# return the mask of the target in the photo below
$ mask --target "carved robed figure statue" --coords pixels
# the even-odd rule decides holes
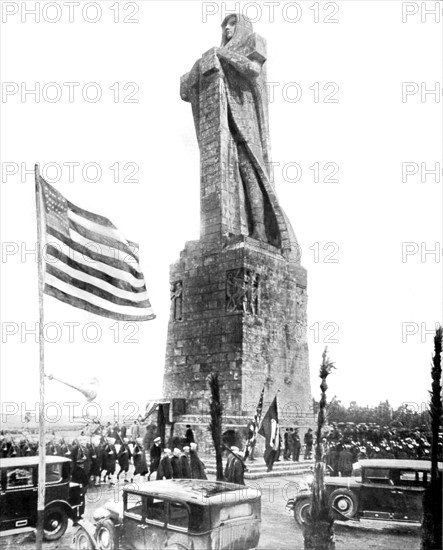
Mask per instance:
[[[205,114],[211,107],[211,103],[205,95],[204,79],[215,72],[219,74],[222,84],[224,127],[226,128],[227,150],[225,171],[229,188],[229,201],[228,216],[230,216],[229,233],[245,235],[280,248],[288,259],[294,261],[298,260],[296,239],[290,223],[278,202],[271,177],[270,141],[268,119],[268,97],[266,85],[266,43],[262,37],[253,32],[252,23],[243,14],[230,14],[222,22],[222,41],[220,47],[209,50],[194,65],[191,71],[181,78],[181,98],[191,103],[197,137],[201,154],[205,154],[204,132],[208,131],[204,123]]]

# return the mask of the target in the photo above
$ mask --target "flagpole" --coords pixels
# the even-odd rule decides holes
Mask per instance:
[[[37,242],[38,274],[39,302],[39,449],[38,488],[37,519],[36,550],[42,550],[44,523],[45,491],[46,475],[46,456],[45,433],[44,404],[45,398],[44,394],[45,384],[44,361],[44,313],[43,304],[44,282],[44,274],[42,254],[43,233],[42,230],[42,211],[41,207],[42,199],[41,194],[39,165],[35,164],[35,171],[36,210],[37,216]]]

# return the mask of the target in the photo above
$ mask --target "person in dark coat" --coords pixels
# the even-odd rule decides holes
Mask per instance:
[[[92,437],[91,444],[91,466],[90,475],[94,477],[95,486],[99,486],[101,479],[101,470],[103,462],[103,446],[101,443],[100,436],[97,435]]]
[[[190,461],[191,475],[192,479],[202,479],[206,480],[207,478],[205,470],[205,466],[199,457],[197,453],[197,443],[190,443]]]
[[[19,440],[17,439],[13,439],[7,453],[7,458],[12,458],[21,457],[23,454],[19,444]]]
[[[284,460],[289,460],[291,452],[290,445],[290,429],[288,428],[287,427],[284,433]]]
[[[119,472],[117,475],[117,482],[121,473],[124,472],[124,482],[127,483],[128,481],[127,476],[129,469],[130,459],[132,455],[128,444],[130,439],[124,438],[121,446],[118,452],[117,456],[117,460],[119,464],[120,468]]]
[[[181,452],[179,448],[174,448],[173,453],[173,454],[170,459],[171,463],[172,471],[172,475],[173,479],[180,479],[183,477],[182,472],[182,468],[180,458]]]
[[[192,476],[190,464],[190,447],[188,446],[184,446],[183,451],[180,456],[180,462],[182,474],[182,478],[186,479],[190,479]]]
[[[103,469],[106,473],[103,479],[104,482],[107,476],[111,485],[115,485],[114,476],[116,468],[116,462],[117,454],[115,446],[115,439],[112,437],[108,437],[106,444],[104,448],[103,457]]]
[[[133,456],[134,470],[133,476],[135,477],[136,475],[145,476],[149,471],[146,459],[146,455],[145,450],[143,445],[143,441],[141,437],[138,437],[135,444],[133,452]],[[134,478],[132,478],[131,481],[132,482]]]
[[[186,438],[186,445],[190,445],[190,444],[195,442],[195,439],[193,431],[191,427],[191,425],[186,425],[185,440]]]
[[[311,458],[312,449],[313,445],[313,435],[312,430],[310,427],[304,437],[304,442],[306,446],[305,449],[304,459],[306,460]]]
[[[295,428],[290,437],[291,437],[291,441],[292,461],[299,462],[299,459],[301,447],[301,443],[299,435],[298,430],[299,429]]]
[[[156,478],[157,480],[168,479],[172,479],[173,475],[173,472],[170,458],[171,456],[171,450],[166,447],[163,451],[163,456],[160,461],[158,469]]]
[[[225,478],[227,482],[243,485],[245,485],[244,478],[245,465],[243,461],[244,453],[240,451],[237,447],[233,446],[231,449],[232,453],[229,454],[227,462],[224,473]]]
[[[161,437],[156,437],[152,446],[150,450],[150,460],[149,479],[153,473],[157,471],[160,463],[161,455]]]
[[[52,437],[50,441],[46,443],[46,455],[49,456],[56,456],[58,455],[56,443],[54,437]]]
[[[81,484],[83,486],[83,490],[86,492],[89,478],[88,476],[89,472],[90,471],[86,472],[85,465],[88,459],[87,454],[87,449],[82,445],[78,439],[74,443],[72,447],[72,460],[73,464],[72,479],[73,482]]]

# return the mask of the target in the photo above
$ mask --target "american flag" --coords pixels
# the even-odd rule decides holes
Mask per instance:
[[[40,176],[38,176],[44,210],[46,229],[45,235],[46,241],[43,253],[45,268],[45,293],[70,305],[104,317],[122,321],[145,321],[155,318],[148,297],[144,277],[139,265],[138,245],[125,239],[109,219],[78,207],[69,201]]]
[[[250,428],[251,433],[252,432],[247,441],[245,451],[245,460],[247,459],[251,451],[254,447],[256,442],[257,436],[260,426],[262,414],[263,406],[264,393],[265,387],[263,386],[260,396],[253,422]]]

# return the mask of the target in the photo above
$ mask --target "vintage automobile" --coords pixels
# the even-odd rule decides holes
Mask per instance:
[[[27,457],[5,458],[0,459],[1,490],[0,495],[0,536],[13,535],[33,530],[36,526],[37,520],[38,476],[38,455]],[[75,523],[82,517],[85,507],[84,492],[80,484],[72,482],[70,474],[71,460],[63,457],[53,456],[46,456],[46,478],[44,528],[44,538],[49,541],[59,539],[66,531],[69,518]]]
[[[256,489],[229,483],[201,480],[177,479],[146,482],[139,485],[131,484],[123,488],[123,499],[119,502],[110,501],[102,508],[97,509],[94,514],[94,525],[85,521],[80,521],[80,526],[74,536],[71,549],[78,550],[100,549],[105,550],[130,549],[207,550],[245,550],[255,548],[259,543],[261,516],[261,492]]]
[[[419,460],[387,459],[363,459],[354,464],[352,473],[350,477],[325,477],[325,484],[328,501],[334,512],[335,518],[342,521],[364,519],[412,523],[421,522],[423,493],[430,480],[431,462]],[[302,481],[295,497],[288,500],[287,509],[293,511],[296,522],[302,526],[309,518],[311,489],[309,484]],[[439,472],[443,470],[443,463],[439,463]]]

